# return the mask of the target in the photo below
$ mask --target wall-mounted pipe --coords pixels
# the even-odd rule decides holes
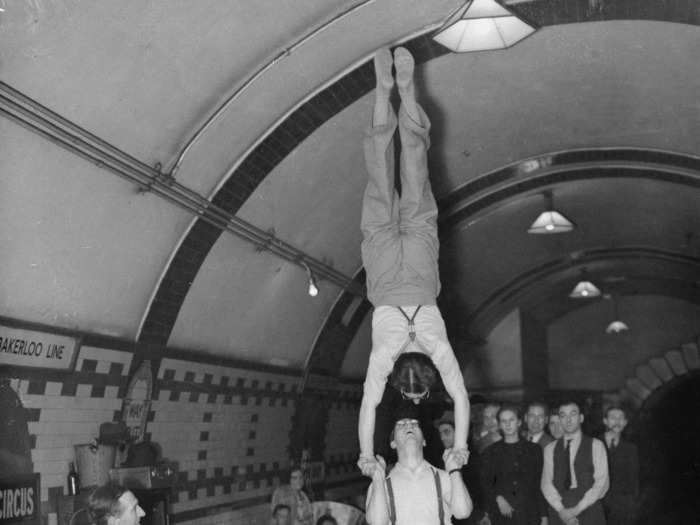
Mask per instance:
[[[307,265],[313,271],[315,276],[333,283],[355,295],[365,296],[364,288],[342,273],[305,252],[211,203],[208,199],[177,182],[172,178],[149,166],[73,123],[8,85],[0,80],[0,114],[75,154],[119,176],[145,190],[193,214],[222,231],[228,232],[303,268]]]

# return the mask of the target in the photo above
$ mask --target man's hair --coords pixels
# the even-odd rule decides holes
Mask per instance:
[[[500,415],[504,412],[508,411],[513,413],[516,417],[516,419],[520,420],[522,419],[520,410],[518,406],[510,403],[506,403],[501,406],[496,415],[497,419],[500,424]]]
[[[316,525],[323,525],[328,522],[332,523],[333,525],[337,525],[337,521],[332,515],[326,514],[324,515],[323,515],[316,521]]]
[[[437,380],[437,375],[433,364],[429,357],[424,354],[417,352],[409,352],[400,355],[395,363],[391,374],[390,383],[394,388],[400,392],[419,394],[432,389]]]
[[[92,492],[88,498],[87,505],[87,512],[91,522],[95,525],[106,525],[109,517],[118,517],[121,511],[119,499],[128,490],[123,487],[115,484],[107,484],[98,487]]]
[[[291,512],[291,508],[289,505],[283,504],[277,504],[274,508],[272,515],[273,517],[277,517],[278,513],[283,510],[287,510],[287,511]]]
[[[618,410],[622,412],[625,418],[627,418],[627,412],[624,407],[618,404],[612,404],[605,409],[604,416],[606,419],[609,415],[609,412],[613,410]]]
[[[557,415],[559,410],[564,406],[572,405],[576,406],[580,414],[581,412],[582,414],[582,407],[581,403],[577,400],[573,398],[563,398],[557,405]]]
[[[536,407],[540,407],[542,408],[545,415],[546,416],[550,415],[549,414],[549,408],[547,404],[543,401],[538,400],[534,400],[529,403],[526,407],[526,412],[530,410],[530,408]]]

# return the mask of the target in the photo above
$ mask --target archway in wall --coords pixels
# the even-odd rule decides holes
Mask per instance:
[[[639,446],[641,478],[640,524],[665,524],[696,523],[700,512],[700,430],[700,418],[697,411],[700,406],[700,370],[694,370],[665,384],[650,395],[641,409],[633,431]]]

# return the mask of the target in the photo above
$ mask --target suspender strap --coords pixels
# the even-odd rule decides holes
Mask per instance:
[[[395,501],[391,481],[390,477],[387,476],[386,481],[387,490],[389,499],[389,517],[391,525],[395,525],[396,521],[396,516]]]
[[[412,316],[410,318],[407,314],[399,305],[398,308],[404,316],[408,322],[409,336],[411,341],[415,341],[415,325],[414,321],[422,305],[418,305]]]
[[[436,487],[438,508],[439,514],[439,521],[441,525],[444,525],[444,509],[442,499],[442,491],[440,478],[438,470],[433,469],[434,476]]]

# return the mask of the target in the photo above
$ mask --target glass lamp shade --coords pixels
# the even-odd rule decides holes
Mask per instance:
[[[592,282],[583,280],[576,285],[569,295],[569,297],[577,299],[580,298],[592,298],[597,297],[601,295],[599,288],[595,286]]]
[[[494,0],[472,0],[459,18],[451,23],[447,23],[433,38],[439,43],[454,52],[465,52],[503,49],[511,46],[533,33],[536,29],[516,16]]]
[[[572,222],[571,222],[561,214],[554,210],[542,212],[528,229],[528,233],[533,234],[549,234],[569,232],[573,230],[574,226]]]
[[[608,325],[605,330],[607,334],[614,334],[629,330],[629,328],[623,321],[615,320]]]

